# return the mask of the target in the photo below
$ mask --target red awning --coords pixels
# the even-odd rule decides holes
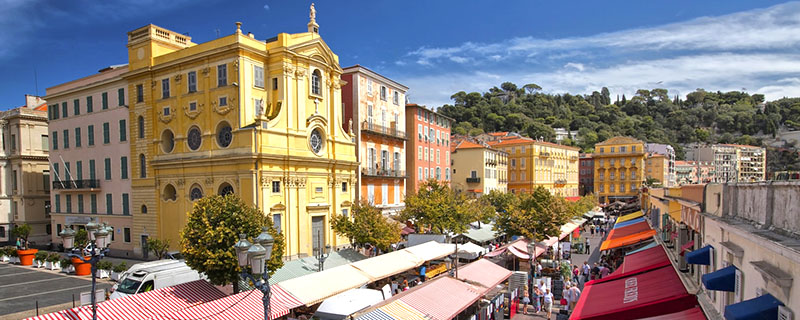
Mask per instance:
[[[467,280],[479,283],[481,285],[489,289],[493,288],[510,277],[512,272],[486,259],[481,259],[458,269],[458,279]]]
[[[477,301],[482,295],[484,290],[475,287],[459,280],[448,277],[443,277],[429,282],[398,298],[401,301],[435,320],[448,320],[453,318]]]
[[[612,229],[609,233],[607,239],[609,240],[623,237],[638,233],[652,229],[649,224],[645,220],[640,222],[623,227]]]
[[[499,255],[505,252],[507,250],[504,248],[500,249],[498,249],[485,254],[484,256],[487,257],[494,257]]]
[[[415,232],[415,229],[414,229],[410,227],[406,226],[407,227],[403,227],[403,229],[401,231],[401,235],[405,235],[410,234]]]
[[[680,255],[683,255],[687,249],[688,249],[694,246],[694,241],[692,240],[682,246],[681,249]]]
[[[645,318],[640,320],[672,320],[676,319],[687,320],[706,320],[707,318],[700,307],[696,307],[682,311],[659,316]]]
[[[97,305],[97,311],[98,319],[129,319],[133,320],[148,319],[169,314],[211,301],[226,297],[223,293],[205,280],[199,280],[174,286],[128,296],[103,302]],[[35,317],[30,319],[65,319],[74,320],[78,319],[85,320],[92,319],[92,311],[91,306],[83,306]]]
[[[565,197],[565,200],[573,202],[575,202],[579,200],[580,200],[580,196],[577,196],[573,197]]]
[[[524,252],[513,246],[509,246],[508,248],[511,253],[517,257],[521,259],[527,260],[530,259],[530,255]]]
[[[625,256],[624,260],[618,269],[613,272],[611,276],[601,279],[603,280],[610,279],[615,276],[641,272],[646,270],[664,266],[671,263],[665,251],[662,246],[658,245],[658,246]]]
[[[670,267],[663,267],[649,271],[608,281],[587,284],[580,298],[570,319],[576,320],[581,319],[597,320],[602,319],[636,319],[661,315],[684,310],[695,307],[697,303],[696,297],[688,293],[674,269]]]
[[[202,304],[177,312],[152,318],[160,320],[192,320],[196,319],[211,320],[264,320],[263,295],[259,290],[250,290]],[[271,285],[270,306],[270,319],[276,319],[289,313],[291,309],[295,308],[304,304],[278,285]]]

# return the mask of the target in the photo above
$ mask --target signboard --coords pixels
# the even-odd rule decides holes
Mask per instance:
[[[564,288],[564,284],[563,280],[555,280],[555,278],[552,282],[552,287],[551,292],[553,295],[555,300],[557,301],[562,299],[562,293]]]
[[[87,305],[91,305],[91,292],[81,292],[80,295],[80,302],[81,306]],[[99,303],[105,301],[105,290],[103,289],[97,289],[95,292],[95,298],[97,303]]]
[[[388,283],[381,288],[381,290],[383,294],[384,300],[388,299],[392,297],[391,287]]]
[[[91,217],[85,216],[65,216],[65,225],[84,225],[90,222],[91,221]]]

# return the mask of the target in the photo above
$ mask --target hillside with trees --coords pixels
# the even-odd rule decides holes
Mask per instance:
[[[549,141],[555,141],[555,128],[565,128],[578,132],[578,137],[571,137],[562,143],[579,147],[585,152],[591,152],[595,143],[617,135],[631,136],[649,142],[671,144],[675,149],[679,159],[684,159],[684,145],[694,143],[731,143],[761,146],[764,138],[772,138],[781,130],[800,130],[800,98],[786,98],[766,103],[763,95],[736,91],[726,92],[712,92],[699,89],[688,94],[685,99],[670,95],[667,89],[638,90],[633,97],[620,96],[612,98],[607,87],[587,95],[551,94],[542,92],[542,88],[535,84],[528,84],[521,87],[506,81],[499,87],[494,87],[483,93],[462,91],[452,95],[453,105],[448,104],[441,107],[440,112],[456,120],[452,133],[475,135],[485,132],[500,131],[512,131],[531,137],[541,137]]]

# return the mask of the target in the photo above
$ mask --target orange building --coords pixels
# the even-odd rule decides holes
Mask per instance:
[[[454,120],[418,104],[407,104],[406,109],[406,125],[408,136],[407,147],[409,151],[407,155],[408,180],[407,189],[408,194],[414,193],[425,180],[432,179],[449,183],[451,179],[450,138],[451,127]]]

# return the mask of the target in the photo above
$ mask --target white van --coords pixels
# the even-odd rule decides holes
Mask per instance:
[[[127,276],[137,271],[149,268],[159,267],[163,265],[173,265],[182,266],[186,264],[182,261],[166,259],[159,260],[139,263],[135,264],[125,271],[120,274],[119,280],[112,286],[111,292],[115,291],[119,284],[124,281]]]
[[[116,286],[116,288],[110,296],[111,300],[129,295],[153,290],[198,280],[203,278],[200,273],[190,268],[183,262],[177,261],[180,263],[169,264],[165,264],[153,267],[141,269],[130,273]]]

